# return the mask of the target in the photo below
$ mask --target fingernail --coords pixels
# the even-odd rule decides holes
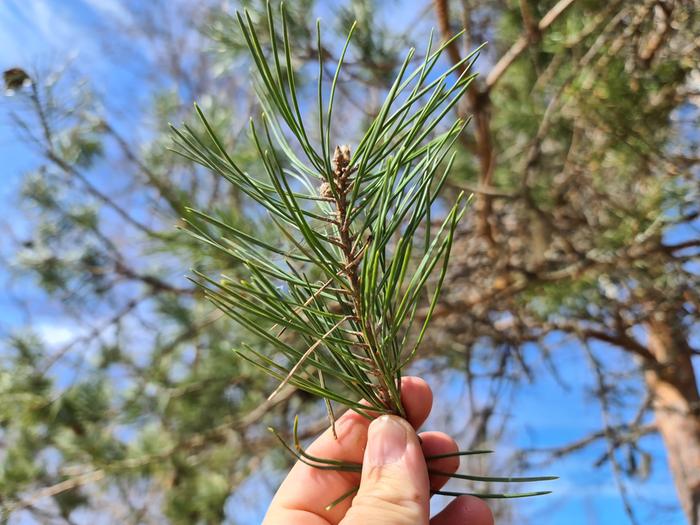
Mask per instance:
[[[374,466],[378,466],[385,465],[397,462],[403,457],[407,444],[407,437],[406,430],[399,420],[394,417],[384,415],[372,422],[369,428],[368,435],[367,462]]]

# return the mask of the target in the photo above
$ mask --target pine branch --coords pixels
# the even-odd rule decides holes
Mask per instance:
[[[403,368],[417,354],[436,305],[446,273],[455,229],[465,209],[461,195],[449,206],[437,201],[454,159],[451,148],[468,122],[444,122],[475,76],[469,72],[477,51],[440,73],[433,72],[442,55],[458,35],[432,50],[432,36],[422,62],[413,65],[414,50],[409,51],[375,118],[352,152],[348,145],[331,147],[336,87],[355,26],[350,31],[333,76],[325,108],[322,80],[324,68],[320,24],[316,24],[319,55],[316,132],[312,134],[300,110],[285,11],[281,8],[282,32],[276,31],[274,17],[268,3],[269,35],[283,35],[280,42],[273,36],[269,49],[263,49],[248,12],[238,13],[238,21],[256,68],[260,104],[264,111],[259,121],[251,121],[250,132],[265,179],[247,172],[226,149],[199,107],[195,107],[206,135],[188,126],[173,129],[177,151],[225,178],[268,215],[279,236],[275,239],[252,235],[202,211],[191,210],[186,220],[191,236],[222,253],[248,272],[244,280],[222,276],[219,280],[197,272],[192,279],[221,311],[259,339],[255,347],[243,343],[236,351],[244,360],[280,382],[268,399],[273,399],[287,384],[324,399],[331,425],[334,421],[333,404],[342,405],[369,419],[385,413],[405,416],[399,389]],[[341,465],[336,461],[308,457],[297,442],[291,453],[318,468],[359,470],[359,465]],[[418,307],[428,301],[419,330],[412,329]],[[448,208],[435,229],[432,213]],[[428,298],[425,287],[429,281],[433,290]]]
[[[436,234],[432,234],[427,220],[451,165],[449,150],[466,123],[456,122],[439,134],[434,132],[468,87],[473,77],[467,73],[474,54],[428,82],[430,76],[448,42],[433,52],[430,45],[422,63],[408,73],[413,51],[408,54],[380,112],[351,156],[349,146],[330,148],[335,89],[350,40],[346,42],[331,85],[327,111],[323,111],[323,93],[319,86],[319,146],[312,144],[298,105],[286,21],[283,9],[283,43],[271,42],[272,61],[268,61],[246,12],[237,17],[260,76],[260,102],[265,111],[261,118],[262,130],[251,121],[251,136],[268,179],[264,181],[245,172],[225,149],[200,108],[195,108],[208,135],[202,136],[189,126],[174,130],[178,152],[220,174],[267,212],[285,242],[276,245],[245,233],[201,211],[192,211],[187,219],[191,234],[250,270],[251,280],[239,283],[197,275],[208,297],[223,311],[261,337],[289,361],[285,363],[245,346],[238,351],[248,360],[283,382],[357,409],[357,403],[341,392],[347,391],[365,399],[372,410],[403,415],[398,386],[402,368],[418,348],[404,345],[417,304],[423,300],[422,291],[441,259],[446,266],[452,234],[462,210],[456,202]],[[324,386],[310,372],[313,368],[345,388]],[[415,274],[406,279],[416,251],[419,255]],[[274,338],[260,320],[282,329]],[[417,247],[419,230],[425,230],[422,250]],[[217,237],[204,224],[217,227],[225,235]],[[275,35],[273,14],[268,10],[271,33]],[[284,69],[278,53],[284,49]],[[428,325],[425,318],[420,338]],[[295,346],[301,340],[306,348]]]

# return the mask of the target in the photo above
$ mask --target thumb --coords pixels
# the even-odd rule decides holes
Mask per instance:
[[[427,525],[429,516],[429,483],[427,469],[420,443],[414,429],[404,420],[398,417],[384,415],[372,422],[369,427],[367,447],[364,456],[360,487],[351,507],[342,521],[342,525],[362,525],[370,523],[374,525]]]

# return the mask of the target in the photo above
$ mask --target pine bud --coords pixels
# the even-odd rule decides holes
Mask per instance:
[[[319,188],[319,192],[322,197],[327,198],[332,198],[333,196],[330,186],[327,182],[323,182],[320,186]]]
[[[345,169],[349,164],[351,159],[351,155],[350,148],[347,144],[342,146],[337,146],[334,153],[333,160],[335,167],[335,172],[339,175],[343,173]]]

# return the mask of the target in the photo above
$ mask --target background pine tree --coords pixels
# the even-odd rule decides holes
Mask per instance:
[[[299,93],[305,114],[315,119],[317,60],[315,16],[323,17],[326,87],[353,19],[358,22],[343,78],[337,85],[334,134],[339,144],[354,144],[375,114],[410,45],[422,50],[431,26],[442,36],[466,29],[466,36],[448,49],[447,68],[488,40],[476,69],[482,73],[460,102],[455,116],[475,116],[458,143],[456,162],[441,196],[450,203],[460,191],[475,192],[474,203],[456,231],[452,263],[416,370],[444,381],[446,398],[461,388],[458,409],[444,406],[434,421],[459,429],[462,447],[519,445],[510,460],[469,467],[516,474],[586,449],[615,481],[629,520],[680,520],[680,511],[665,514],[643,497],[645,478],[668,463],[687,522],[699,523],[700,403],[696,376],[698,312],[698,21],[692,1],[445,1],[430,3],[351,1],[338,5],[308,0],[288,5]],[[103,522],[252,523],[266,499],[246,500],[288,465],[289,459],[264,429],[268,424],[287,432],[295,414],[302,414],[307,436],[327,425],[323,406],[295,390],[265,402],[275,384],[230,352],[238,343],[263,344],[224,321],[184,277],[191,266],[202,273],[238,276],[241,268],[176,230],[189,204],[247,233],[275,241],[277,234],[254,203],[224,181],[172,152],[168,123],[184,121],[203,137],[206,131],[190,109],[195,99],[237,163],[262,176],[248,133],[248,116],[261,113],[250,85],[250,62],[231,7],[209,2],[126,2],[99,20],[93,39],[103,38],[99,70],[46,52],[43,67],[16,61],[4,63],[6,131],[24,140],[27,163],[5,207],[3,251],[6,319],[0,361],[0,508],[8,522]],[[563,400],[568,389],[587,388],[602,425],[555,441],[533,428],[533,440],[522,439],[512,409],[553,381],[561,381]],[[263,44],[269,41],[263,1],[245,2]],[[72,331],[58,344],[47,341],[46,318]],[[526,506],[504,506],[498,522],[524,522]],[[74,10],[88,16],[86,5],[76,2]],[[111,98],[119,88],[129,97]],[[116,81],[107,91],[103,77]]]

